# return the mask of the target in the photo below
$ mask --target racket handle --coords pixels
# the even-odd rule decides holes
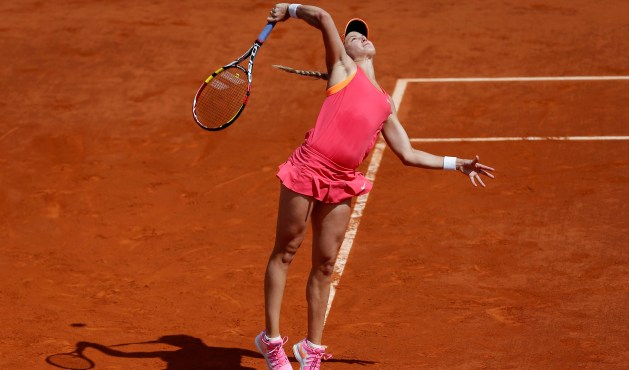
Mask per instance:
[[[277,22],[268,22],[267,24],[259,35],[257,39],[260,44],[264,43],[266,39],[269,35],[276,23]]]

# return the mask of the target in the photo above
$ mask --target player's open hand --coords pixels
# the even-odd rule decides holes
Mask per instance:
[[[486,187],[485,183],[482,181],[481,174],[493,179],[494,175],[489,171],[494,171],[494,168],[479,163],[479,157],[478,155],[472,160],[465,160],[465,163],[458,168],[461,172],[467,175],[474,186],[478,186],[477,181],[481,184],[482,187]]]

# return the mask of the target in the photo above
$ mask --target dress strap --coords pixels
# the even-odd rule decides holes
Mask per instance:
[[[326,96],[329,96],[334,94],[338,92],[343,89],[343,88],[349,84],[356,74],[358,70],[358,66],[357,68],[352,74],[342,81],[332,86],[326,90]]]

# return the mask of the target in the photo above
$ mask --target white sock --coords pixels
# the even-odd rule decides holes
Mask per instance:
[[[265,335],[264,336],[266,341],[275,342],[273,341],[278,341],[282,340],[282,339],[281,335],[273,338],[269,338],[265,332]]]
[[[307,344],[311,347],[317,349],[321,349],[325,348],[325,346],[316,344],[313,343],[308,340],[306,340]]]

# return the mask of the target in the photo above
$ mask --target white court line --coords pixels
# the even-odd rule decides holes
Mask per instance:
[[[399,110],[408,82],[425,83],[495,82],[530,82],[553,81],[606,81],[629,80],[629,76],[565,76],[563,77],[509,77],[487,78],[414,78],[398,79],[392,97],[396,107]],[[369,194],[368,193],[357,198],[352,212],[347,230],[335,264],[332,282],[326,311],[324,325],[329,315],[337,287],[344,271],[360,222]],[[594,140],[591,138],[606,138],[596,140],[627,140],[625,136],[592,137],[574,136],[572,137],[524,137],[496,138],[476,138],[414,139],[410,140],[416,142],[431,140],[444,142],[449,141],[459,142],[468,141],[485,141],[564,140]],[[381,134],[373,150],[366,177],[373,182],[379,167],[386,144]]]
[[[629,76],[559,76],[557,77],[494,77],[490,78],[478,77],[456,78],[412,78],[400,79],[407,82],[427,83],[436,82],[507,82],[530,82],[553,81],[608,81],[629,80]]]
[[[448,78],[408,78],[398,79],[396,85],[395,94],[396,92],[400,95],[397,101],[394,96],[394,100],[398,109],[401,103],[401,99],[409,82],[420,83],[453,83],[486,82],[544,82],[579,81],[618,81],[629,80],[629,76],[561,76],[557,77],[492,77],[494,78],[476,77]]]
[[[411,138],[410,142],[428,143],[451,142],[495,142],[518,141],[616,141],[629,140],[629,136],[550,136],[546,137],[540,136],[529,136],[527,137],[481,137],[459,138]]]

